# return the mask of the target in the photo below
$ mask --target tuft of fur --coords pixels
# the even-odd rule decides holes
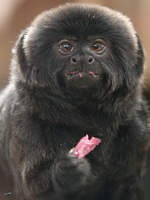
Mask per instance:
[[[102,6],[81,4],[66,4],[57,8],[52,9],[41,14],[20,35],[14,48],[11,65],[10,82],[0,95],[0,173],[6,181],[11,183],[10,190],[14,199],[19,200],[67,200],[71,199],[78,200],[85,198],[89,200],[144,200],[142,182],[150,136],[149,121],[146,104],[142,95],[142,79],[144,58],[142,44],[130,20],[121,13]],[[79,159],[69,155],[70,150],[87,132],[89,136],[100,137],[103,143],[85,158]],[[82,62],[76,66],[70,63],[70,57],[59,55],[59,40],[70,39],[74,41],[77,47],[77,55],[82,56]],[[84,45],[89,43],[90,38],[99,38],[105,41],[106,49],[102,55],[91,54],[94,58],[94,64],[90,65],[85,62],[90,50],[83,54]],[[74,84],[67,80],[64,74],[74,71],[79,71],[80,80],[76,79]],[[88,72],[90,78],[82,79],[80,71],[84,74]],[[94,72],[98,72],[98,78],[94,79]],[[1,193],[5,192],[0,188]]]

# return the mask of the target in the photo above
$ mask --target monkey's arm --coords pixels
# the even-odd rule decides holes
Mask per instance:
[[[10,121],[11,125],[11,140],[9,140],[8,149],[9,153],[9,157],[8,161],[10,165],[13,176],[14,182],[15,184],[14,193],[16,193],[16,200],[22,199],[21,200],[25,198],[30,199],[36,198],[37,195],[46,195],[47,192],[52,193],[53,189],[51,181],[51,170],[52,156],[53,152],[49,151],[48,153],[43,139],[42,138],[42,134],[41,129],[39,124],[35,123],[35,120],[29,116],[23,111],[25,113],[22,113],[22,109],[14,109],[13,115]]]
[[[112,185],[112,200],[143,200],[144,198],[143,187],[143,183],[142,181],[145,170],[145,166],[147,154],[148,143],[150,136],[148,129],[148,125],[146,117],[146,111],[145,113],[143,109],[137,113],[137,117],[132,120],[127,121],[120,129],[120,131],[117,138],[115,139],[114,144],[115,146],[114,151],[114,155],[112,158],[113,162],[114,162],[113,166],[117,169],[118,167],[118,172],[116,169],[116,172],[114,176],[114,181]]]
[[[90,167],[88,161],[84,159],[79,159],[68,155],[69,148],[65,155],[60,156],[61,152],[55,152],[54,149],[57,149],[53,146],[58,145],[50,141],[47,142],[44,134],[44,130],[42,131],[40,124],[34,119],[32,119],[24,114],[22,115],[24,116],[16,115],[12,124],[13,127],[11,139],[9,146],[10,155],[10,159],[13,160],[12,170],[17,183],[15,190],[19,191],[17,195],[21,199],[22,191],[25,197],[34,199],[45,200],[50,199],[48,198],[55,199],[57,195],[59,197],[57,198],[69,195],[78,194],[78,191],[87,184],[90,173]]]

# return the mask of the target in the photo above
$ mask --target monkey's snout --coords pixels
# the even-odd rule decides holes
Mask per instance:
[[[90,55],[82,57],[83,56],[75,55],[77,56],[72,56],[70,62],[72,63],[70,64],[77,65],[81,64],[82,63],[80,62],[85,63],[89,65],[93,64],[95,61],[94,57]]]

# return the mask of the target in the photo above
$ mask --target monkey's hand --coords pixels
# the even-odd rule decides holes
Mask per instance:
[[[78,190],[81,190],[81,188],[87,185],[89,181],[87,180],[90,178],[91,174],[90,165],[86,159],[85,158],[79,159],[74,156],[68,155],[68,156],[60,160],[54,164],[52,175],[53,175],[53,178],[52,178],[55,189],[58,193],[63,194],[72,194],[75,192],[77,193]]]

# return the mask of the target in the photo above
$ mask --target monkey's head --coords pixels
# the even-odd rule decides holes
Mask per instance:
[[[78,4],[65,4],[64,6],[44,12],[34,20],[30,27],[25,30],[20,37],[16,45],[16,50],[17,60],[22,77],[16,79],[19,79],[30,87],[43,87],[43,89],[48,87],[54,90],[61,90],[67,93],[83,93],[84,95],[87,90],[91,95],[105,96],[112,95],[112,93],[125,95],[134,90],[138,85],[139,80],[143,71],[143,53],[141,45],[136,33],[129,19],[125,16],[113,10],[101,6]]]

